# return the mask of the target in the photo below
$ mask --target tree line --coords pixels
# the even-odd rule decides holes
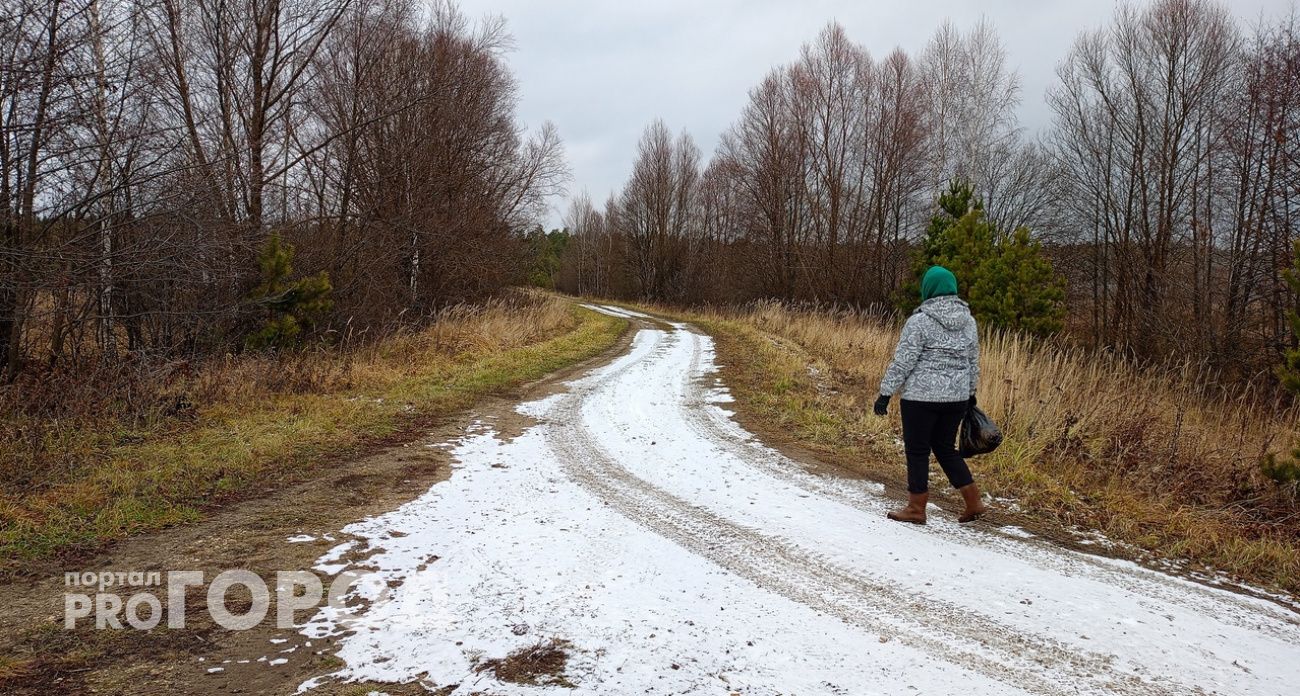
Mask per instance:
[[[568,175],[558,134],[548,123],[530,135],[515,117],[517,86],[502,57],[511,44],[502,19],[469,22],[449,1],[421,7],[410,0],[7,0],[0,24],[0,370],[10,378],[26,370],[146,355],[182,355],[291,341],[306,332],[356,334],[426,317],[439,308],[524,281],[531,260],[524,234],[540,217],[547,197],[561,191]]]
[[[748,103],[706,163],[690,136],[656,121],[644,131],[628,182],[599,207],[584,194],[573,199],[563,222],[571,238],[558,276],[560,288],[580,293],[676,302],[740,302],[764,297],[866,307],[905,304],[902,289],[912,279],[946,191],[969,184],[987,233],[1017,265],[994,273],[1002,285],[1063,287],[1064,315],[1051,305],[1002,298],[999,323],[1065,330],[1083,342],[1149,359],[1186,354],[1243,377],[1265,373],[1295,341],[1286,320],[1297,304],[1285,276],[1295,257],[1295,197],[1300,191],[1300,37],[1292,16],[1241,26],[1224,5],[1210,0],[1158,0],[1142,7],[1121,6],[1104,28],[1082,33],[1057,64],[1057,80],[1046,96],[1054,117],[1047,131],[1030,139],[1015,117],[1021,90],[996,31],[986,22],[964,32],[945,22],[918,55],[897,50],[877,58],[833,22],[789,64],[774,68],[750,93]],[[1063,283],[1043,274],[1037,256],[1045,255]]]

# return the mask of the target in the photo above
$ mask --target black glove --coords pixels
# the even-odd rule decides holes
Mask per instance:
[[[891,398],[889,395],[880,395],[874,405],[874,413],[878,416],[885,416],[887,413],[887,408]]]
[[[976,408],[977,402],[976,396],[973,392],[969,397],[968,402],[968,410]]]

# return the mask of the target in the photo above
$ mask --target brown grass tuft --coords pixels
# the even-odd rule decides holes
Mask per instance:
[[[542,685],[562,686],[571,688],[574,686],[565,675],[568,659],[567,651],[571,646],[568,641],[552,638],[514,651],[504,658],[487,660],[481,663],[475,668],[477,672],[491,671],[499,680],[511,683],[537,686]]]

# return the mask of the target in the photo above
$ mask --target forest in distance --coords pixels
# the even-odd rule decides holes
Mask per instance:
[[[631,178],[601,205],[580,194],[568,208],[549,280],[569,292],[692,303],[737,303],[762,298],[879,310],[907,307],[918,276],[930,261],[945,260],[982,275],[969,246],[957,255],[935,236],[972,208],[982,206],[981,222],[967,221],[964,241],[1004,264],[991,275],[1002,309],[993,324],[1024,330],[1027,315],[1053,315],[1043,326],[1091,346],[1113,348],[1139,359],[1203,361],[1230,379],[1269,384],[1295,338],[1289,319],[1297,297],[1287,278],[1295,256],[1298,172],[1296,87],[1300,87],[1300,49],[1294,16],[1280,17],[1246,28],[1215,2],[1171,0],[1120,8],[1105,28],[1082,33],[1057,64],[1057,81],[1045,95],[1055,120],[1038,138],[1029,138],[1016,119],[1020,85],[996,29],[984,22],[966,32],[945,22],[921,52],[872,54],[833,22],[789,64],[775,68],[751,91],[749,101],[707,162],[686,132],[676,136],[660,121],[645,129]],[[954,213],[941,204],[950,187],[971,197]]]
[[[504,60],[511,43],[505,18],[470,19],[451,2],[356,0],[9,0],[0,27],[0,203],[0,361],[8,383],[132,364],[374,337],[428,320],[442,309],[530,281],[571,293],[682,304],[737,304],[766,299],[881,312],[904,309],[918,269],[931,262],[954,264],[985,323],[1119,351],[1137,359],[1201,361],[1228,382],[1272,389],[1297,337],[1290,320],[1298,301],[1287,274],[1295,264],[1300,36],[1293,16],[1268,17],[1247,25],[1216,0],[1165,0],[1117,7],[1108,22],[1062,51],[1048,99],[1051,127],[1031,138],[1015,116],[1023,93],[996,26],[941,23],[917,53],[862,46],[834,22],[759,81],[711,156],[661,121],[647,125],[626,185],[601,202],[580,191],[569,200],[562,230],[541,232],[548,204],[582,184],[571,180],[558,131],[548,123],[526,131],[517,117],[518,85]]]

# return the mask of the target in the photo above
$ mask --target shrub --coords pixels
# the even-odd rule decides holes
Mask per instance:
[[[251,301],[262,316],[261,326],[246,338],[246,345],[252,349],[281,348],[296,345],[304,331],[309,331],[318,320],[333,307],[330,297],[332,287],[327,273],[323,271],[318,274],[291,282],[294,248],[273,234],[258,257],[263,281],[252,293]]]
[[[967,300],[976,319],[984,325],[1047,336],[1060,330],[1064,316],[1064,282],[1055,272],[1027,228],[1019,228],[1008,234],[1000,233],[987,219],[969,184],[954,182],[939,201],[939,211],[932,217],[926,237],[914,258],[913,270],[918,280],[931,266],[940,265],[952,270],[958,280],[960,294]],[[919,301],[919,280],[907,284],[899,304],[906,312],[914,309]]]

